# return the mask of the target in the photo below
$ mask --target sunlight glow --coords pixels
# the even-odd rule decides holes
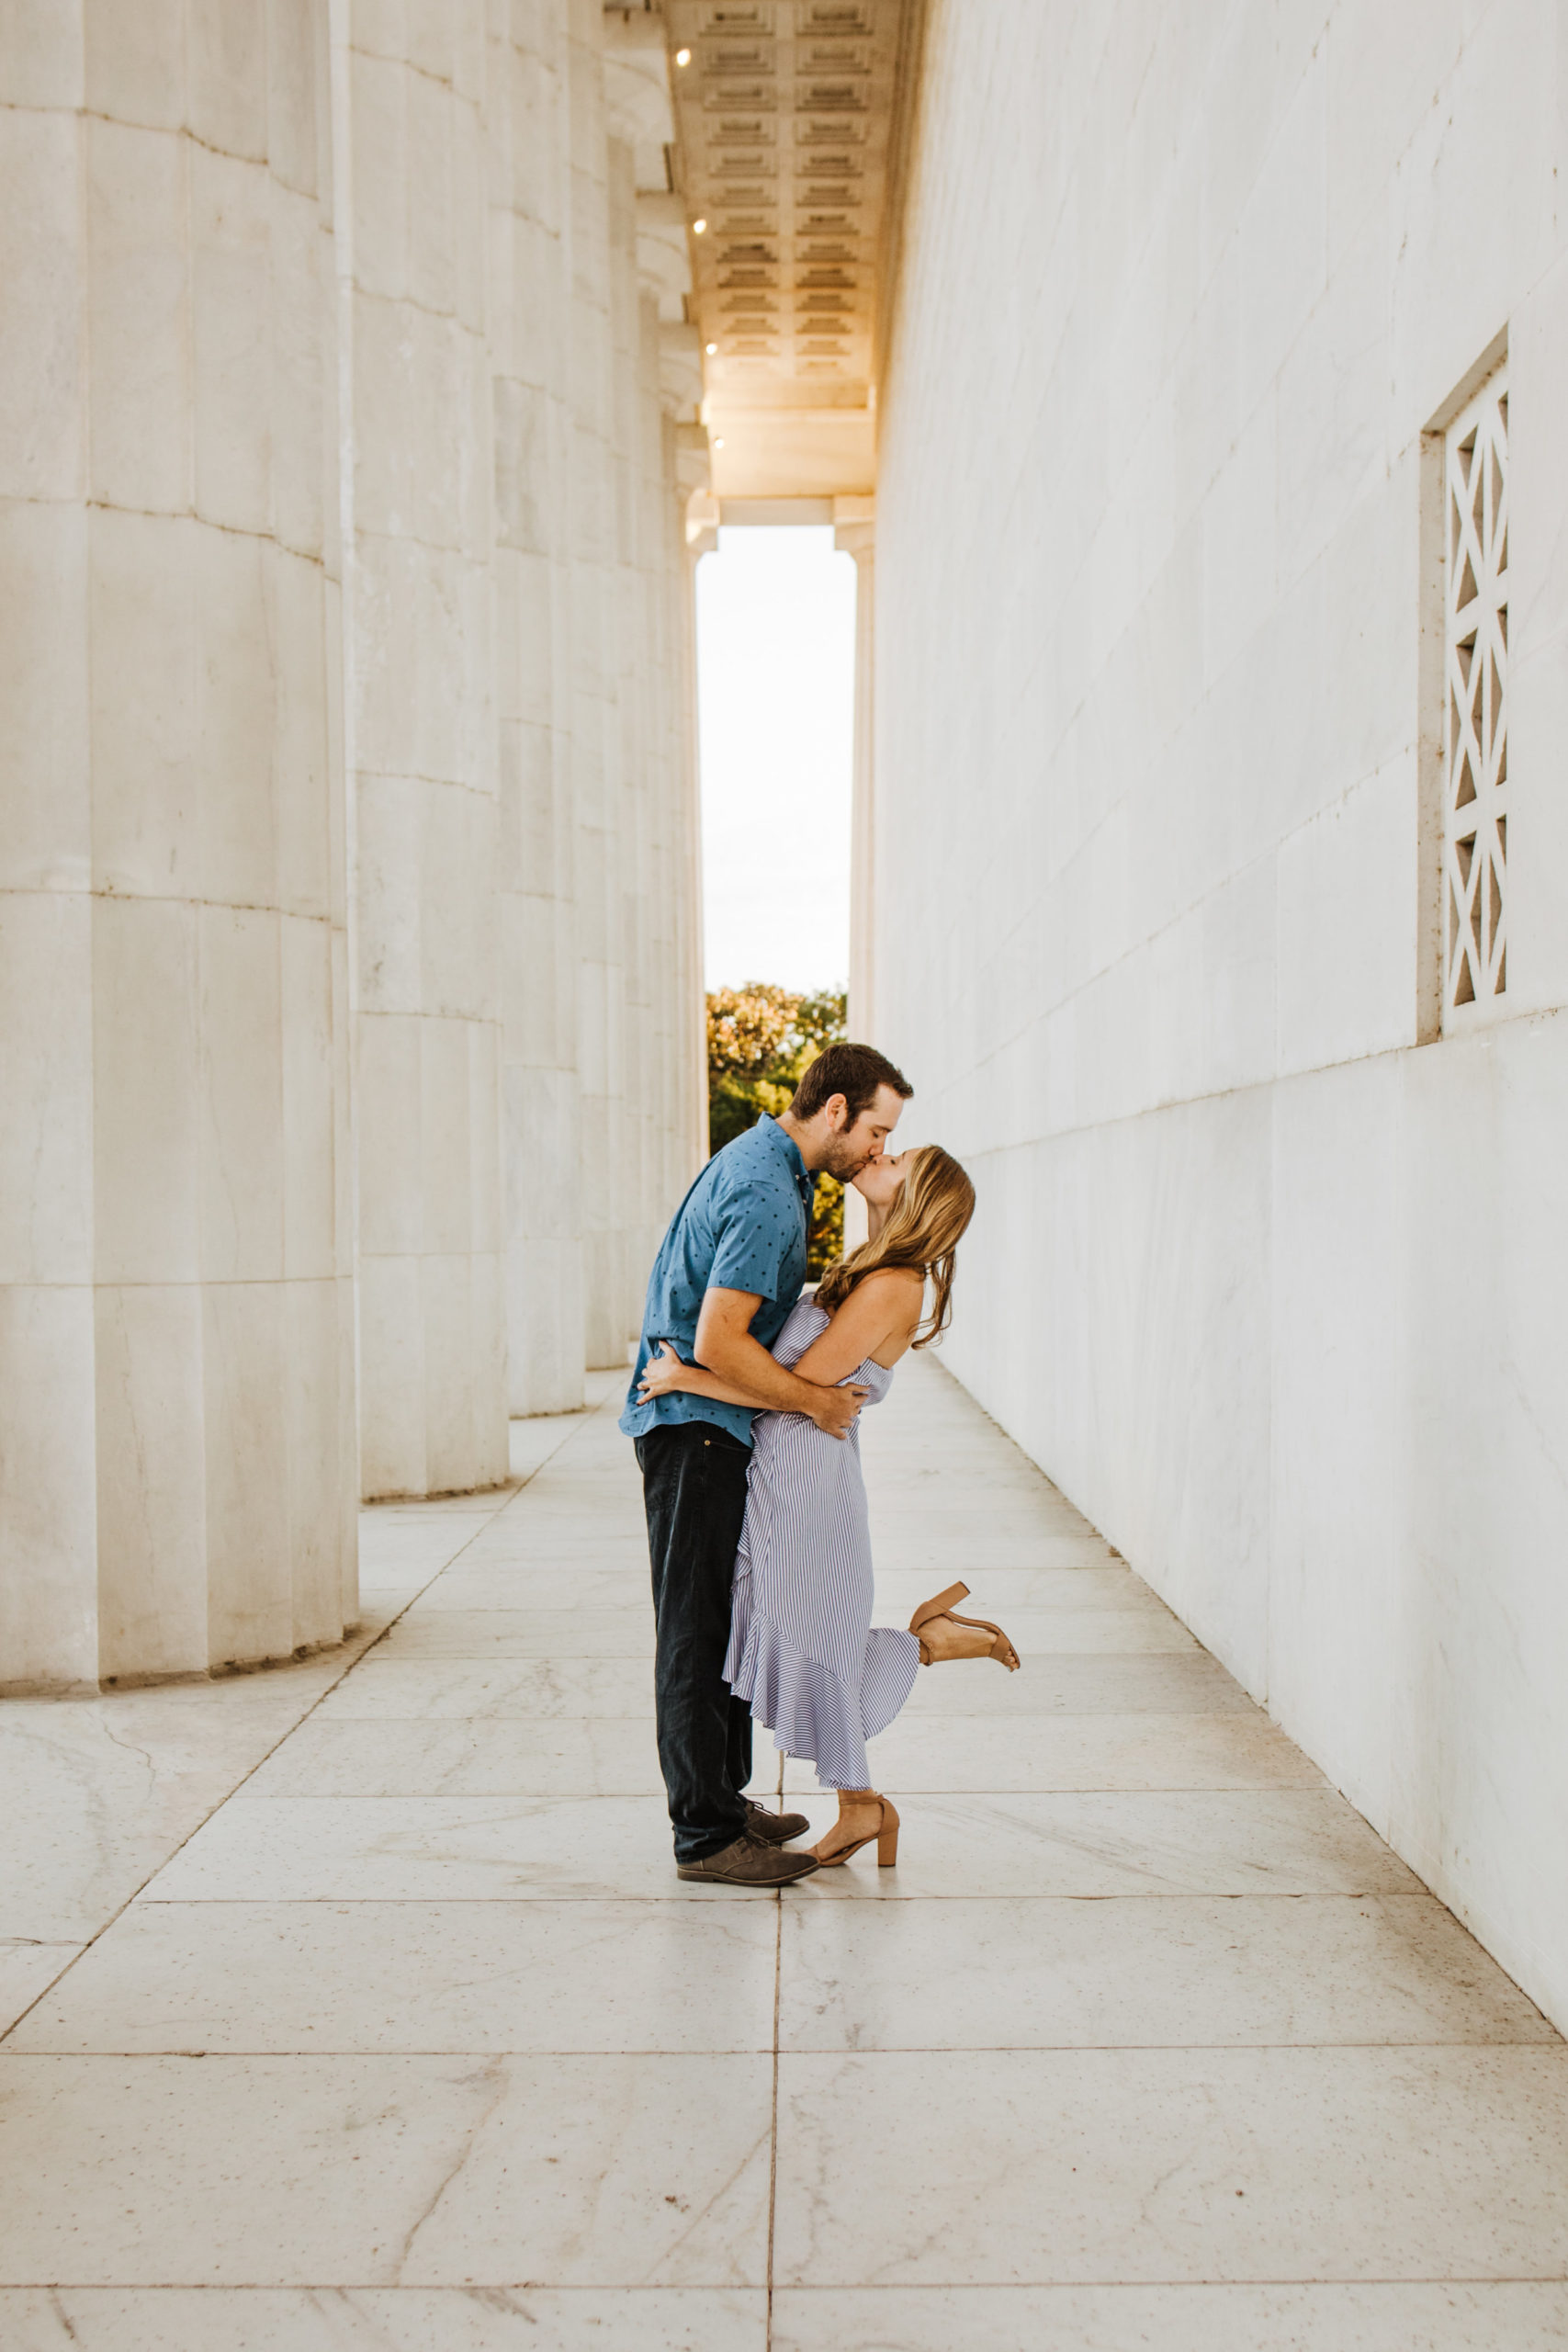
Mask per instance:
[[[698,684],[703,800],[706,985],[711,988],[757,978],[807,991],[844,983],[848,968],[850,803],[852,760],[855,571],[853,559],[835,551],[829,527],[766,526],[720,529],[718,553],[703,557],[697,571]]]

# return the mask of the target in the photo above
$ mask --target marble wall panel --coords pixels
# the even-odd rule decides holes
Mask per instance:
[[[420,1162],[423,1207],[421,1239],[422,1253],[456,1257],[468,1250],[473,1240],[475,1178],[470,1091],[469,1024],[460,1020],[425,1019],[420,1025],[419,1133],[423,1148]]]
[[[197,910],[199,1061],[199,1137],[201,1270],[206,1280],[272,1284],[283,1279],[287,1145],[283,1097],[280,917],[271,910],[204,906]],[[323,1151],[318,1176],[330,1173],[330,1159]]]
[[[90,876],[92,831],[89,755],[87,518],[79,503],[0,500],[0,725],[7,747],[7,786],[0,810],[0,888],[83,889]]]
[[[313,198],[323,194],[321,169],[323,118],[330,116],[330,92],[323,69],[328,27],[314,0],[266,0],[267,161],[271,176],[276,186]]]
[[[288,1281],[283,1287],[284,1346],[291,1374],[286,1389],[287,1515],[291,1643],[294,1648],[335,1644],[357,1617],[356,1590],[344,1590],[344,1563],[355,1559],[355,1459],[348,1449],[346,1478],[344,1435],[353,1436],[352,1355],[343,1345],[346,1285],[332,1278]]]
[[[1390,224],[1387,195],[1382,191],[1327,282],[1310,331],[1297,336],[1280,362],[1277,380],[1279,484],[1278,562],[1281,589],[1310,569],[1361,498],[1375,493],[1388,465],[1387,418],[1382,393],[1391,366],[1387,266]]]
[[[13,101],[0,114],[0,265],[6,287],[7,332],[0,345],[0,492],[10,498],[70,497],[79,493],[85,454],[80,283],[83,263],[80,205],[82,125],[73,112],[33,110]],[[46,85],[62,62],[39,58],[39,78]]]
[[[420,1495],[428,1492],[424,1361],[426,1338],[422,1309],[422,1260],[412,1252],[378,1256],[364,1246],[363,1239],[356,1275],[359,1350],[360,1473],[364,1493],[380,1496]],[[367,1152],[367,1138],[361,1125],[361,1151]]]
[[[1305,58],[1243,205],[1236,226],[1240,276],[1239,401],[1242,415],[1249,417],[1258,402],[1270,397],[1280,368],[1327,283],[1327,59],[1320,45]],[[1321,26],[1331,11],[1314,6]]]
[[[17,0],[8,12],[5,57],[0,62],[0,105],[32,109],[74,109],[82,105],[84,80],[84,30],[79,9],[61,9],[53,0]]]
[[[181,830],[186,856],[195,855],[183,878],[202,899],[248,908],[275,905],[278,895],[275,737],[278,686],[272,611],[276,583],[273,552],[261,538],[235,531],[197,526],[185,539],[186,589],[190,600],[187,633],[196,655],[193,794]]]
[[[1394,1656],[1395,1580],[1389,1571],[1396,1554],[1407,1408],[1401,1335],[1395,1314],[1368,1319],[1361,1302],[1382,1289],[1400,1250],[1403,1137],[1399,1097],[1385,1064],[1370,1059],[1316,1072],[1273,1089],[1271,1275],[1274,1360],[1271,1445],[1268,1692],[1271,1709],[1311,1753],[1334,1756],[1337,1781],[1352,1801],[1374,1817],[1387,1817],[1393,1765],[1389,1677]]]
[[[404,74],[397,61],[367,44],[361,30],[361,19],[379,12],[355,2],[353,44],[344,64],[349,82],[348,105],[353,129],[353,266],[356,294],[399,299],[408,291],[407,220],[410,186],[404,107]],[[400,24],[403,10],[385,12]]]
[[[187,126],[203,147],[260,163],[267,156],[268,110],[267,0],[187,0],[185,51],[187,83]]]
[[[334,874],[334,836],[341,829],[342,763],[336,762],[342,708],[333,684],[338,664],[328,607],[328,587],[319,564],[289,551],[278,550],[271,561],[269,630],[278,672],[289,679],[288,692],[276,696],[271,791],[276,842],[276,884],[279,904],[290,916],[326,922],[342,903],[341,873]]]
[[[1568,1385],[1568,1350],[1562,1341],[1565,1279],[1550,1173],[1568,1112],[1568,1079],[1560,1019],[1515,1023],[1403,1059],[1402,1225],[1397,1266],[1406,1411],[1401,1453],[1390,1688],[1393,1833],[1423,1874],[1551,2014],[1562,2015],[1563,1893],[1535,1863],[1568,1818],[1568,1750],[1558,1697],[1568,1625],[1556,1571],[1563,1478],[1556,1433]]]
[[[90,114],[147,128],[175,130],[184,123],[186,100],[186,0],[147,0],[134,10],[125,10],[117,0],[82,0],[85,44],[85,105]]]
[[[263,532],[271,520],[272,200],[266,167],[191,143],[188,149],[190,230],[191,356],[195,505],[202,518],[237,531]]]
[[[420,1160],[399,1146],[398,1125],[403,1102],[419,1092],[423,1023],[416,1016],[362,1017],[358,1024],[356,1064],[357,1083],[359,1244],[362,1259],[417,1254],[423,1232]]]
[[[357,842],[359,872],[359,1002],[364,1014],[417,1016],[420,1005],[422,908],[419,888],[419,856],[424,789],[416,778],[383,776],[362,770],[356,780]],[[377,1052],[367,1035],[361,1052]]]
[[[1415,965],[1420,831],[1415,758],[1405,752],[1280,843],[1277,867],[1279,946],[1278,1061],[1280,1072],[1312,1069],[1414,1043],[1417,1007],[1412,976]]]
[[[1538,643],[1511,665],[1509,687],[1510,839],[1514,851],[1510,881],[1509,989],[1523,1010],[1547,1010],[1568,1000],[1568,807],[1555,786],[1556,754],[1568,721],[1568,628],[1544,644]]]
[[[1392,424],[1400,447],[1423,427],[1487,347],[1559,251],[1551,189],[1561,156],[1562,122],[1552,72],[1524,73],[1521,61],[1555,59],[1562,30],[1548,0],[1502,0],[1473,26],[1436,104],[1434,93],[1391,175]]]
[[[402,193],[407,217],[406,293],[410,300],[431,312],[456,317],[459,302],[458,166],[456,149],[466,127],[451,87],[416,68],[405,68],[401,74],[407,175]]]
[[[123,1680],[176,1673],[201,1674],[209,1665],[203,1311],[201,1288],[188,1283],[100,1284],[96,1291],[95,1338],[96,1442],[98,1675]]]
[[[94,361],[87,375],[91,495],[98,504],[140,514],[185,513],[190,508],[193,477],[191,257],[186,230],[190,198],[190,143],[175,134],[90,116],[85,121],[87,248],[90,273],[85,322]]]
[[[1511,514],[1509,542],[1509,645],[1510,832],[1517,850],[1510,876],[1514,950],[1510,956],[1509,987],[1522,1007],[1544,1008],[1568,1001],[1568,806],[1557,786],[1557,745],[1562,741],[1568,641],[1568,571],[1559,555],[1568,508],[1568,462],[1551,422],[1557,388],[1568,376],[1568,260],[1558,260],[1517,307],[1509,322],[1510,412],[1517,420],[1517,460],[1530,486],[1529,496]]]
[[[107,1283],[197,1281],[201,1275],[203,1170],[200,981],[197,909],[180,900],[102,898],[93,918],[95,1257],[97,1278]]]
[[[1391,10],[1371,0],[1355,0],[1334,10],[1323,41],[1328,67],[1327,129],[1330,162],[1326,189],[1330,266],[1337,271],[1343,255],[1386,204],[1389,176],[1430,113],[1433,93],[1451,76],[1472,15],[1465,0],[1434,0],[1427,7]]]
[[[89,1285],[9,1283],[0,1288],[0,1390],[6,1397],[7,1443],[0,1456],[0,1655],[5,1658],[0,1690],[96,1689],[99,1674],[96,1469],[94,1295]]]
[[[0,895],[0,1088],[6,1112],[0,1121],[0,1282],[80,1284],[90,1281],[93,1268],[93,1158],[94,1132],[93,942],[90,901],[81,892],[10,890]]]
[[[286,1285],[279,1282],[209,1281],[201,1290],[207,1569],[207,1662],[215,1668],[288,1657],[297,1645],[289,1535],[290,1477],[288,1414],[279,1407],[298,1385],[321,1386],[317,1367],[289,1353],[301,1332],[288,1328]]]
[[[361,293],[354,303],[356,398],[365,448],[356,472],[355,512],[363,530],[456,548],[462,543],[463,474],[473,465],[472,437],[458,424],[468,406],[474,359],[471,338],[450,315],[426,311],[415,303]]]
[[[339,1227],[336,1104],[343,1084],[343,1032],[334,1008],[332,935],[325,925],[285,915],[278,922],[279,1088],[281,1147],[281,1248],[283,1274],[292,1283],[330,1281],[338,1274],[342,1238]]]
[[[1549,186],[1568,161],[1562,23],[1540,0],[1170,9],[1110,20],[1042,72],[1038,27],[934,6],[896,335],[878,415],[875,881],[866,938],[880,1042],[915,1078],[911,1138],[933,1134],[976,1166],[981,1203],[964,1254],[950,1364],[1557,2018],[1568,2018],[1561,1891],[1538,1865],[1562,1839],[1568,1774],[1559,1702],[1568,1504],[1555,1442],[1568,1375],[1561,1220],[1547,1204],[1568,1095],[1564,821],[1554,748],[1568,719],[1568,559],[1559,417],[1568,359],[1562,232]],[[1480,1035],[1417,1047],[1422,700],[1421,433],[1505,326],[1513,353],[1510,537],[1521,601],[1510,614],[1510,1016]]]
[[[94,886],[102,892],[159,894],[192,881],[197,803],[195,768],[198,685],[189,587],[196,527],[190,521],[98,507],[87,514],[90,742]]]

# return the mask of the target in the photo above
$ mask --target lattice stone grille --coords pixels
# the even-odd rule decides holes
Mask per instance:
[[[1447,430],[1445,459],[1446,654],[1444,899],[1444,1024],[1462,1025],[1505,993],[1506,978],[1508,389],[1506,368],[1495,374]]]

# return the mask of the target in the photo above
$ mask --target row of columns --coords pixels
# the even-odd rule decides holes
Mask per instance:
[[[87,1687],[253,1664],[339,1639],[357,1613],[354,1519],[358,1496],[432,1495],[505,1479],[508,1415],[581,1403],[584,1363],[623,1362],[649,1240],[701,1155],[700,995],[684,467],[698,454],[638,234],[661,50],[618,77],[600,0],[389,9],[370,0],[220,0],[113,11],[34,0],[0,63],[6,209],[0,222],[0,719],[8,751],[0,842],[0,1689]]]

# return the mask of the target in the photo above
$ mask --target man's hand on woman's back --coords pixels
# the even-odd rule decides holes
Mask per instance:
[[[760,1295],[715,1286],[705,1293],[698,1319],[694,1352],[698,1363],[732,1385],[754,1408],[804,1413],[827,1433],[840,1440],[846,1437],[868,1392],[864,1387],[819,1385],[785,1368],[750,1334],[750,1322],[761,1302]]]
[[[811,1413],[811,1417],[824,1432],[842,1441],[847,1437],[869,1392],[867,1388],[852,1385],[821,1388],[816,1392],[821,1402]],[[814,1384],[803,1383],[807,1388]]]

